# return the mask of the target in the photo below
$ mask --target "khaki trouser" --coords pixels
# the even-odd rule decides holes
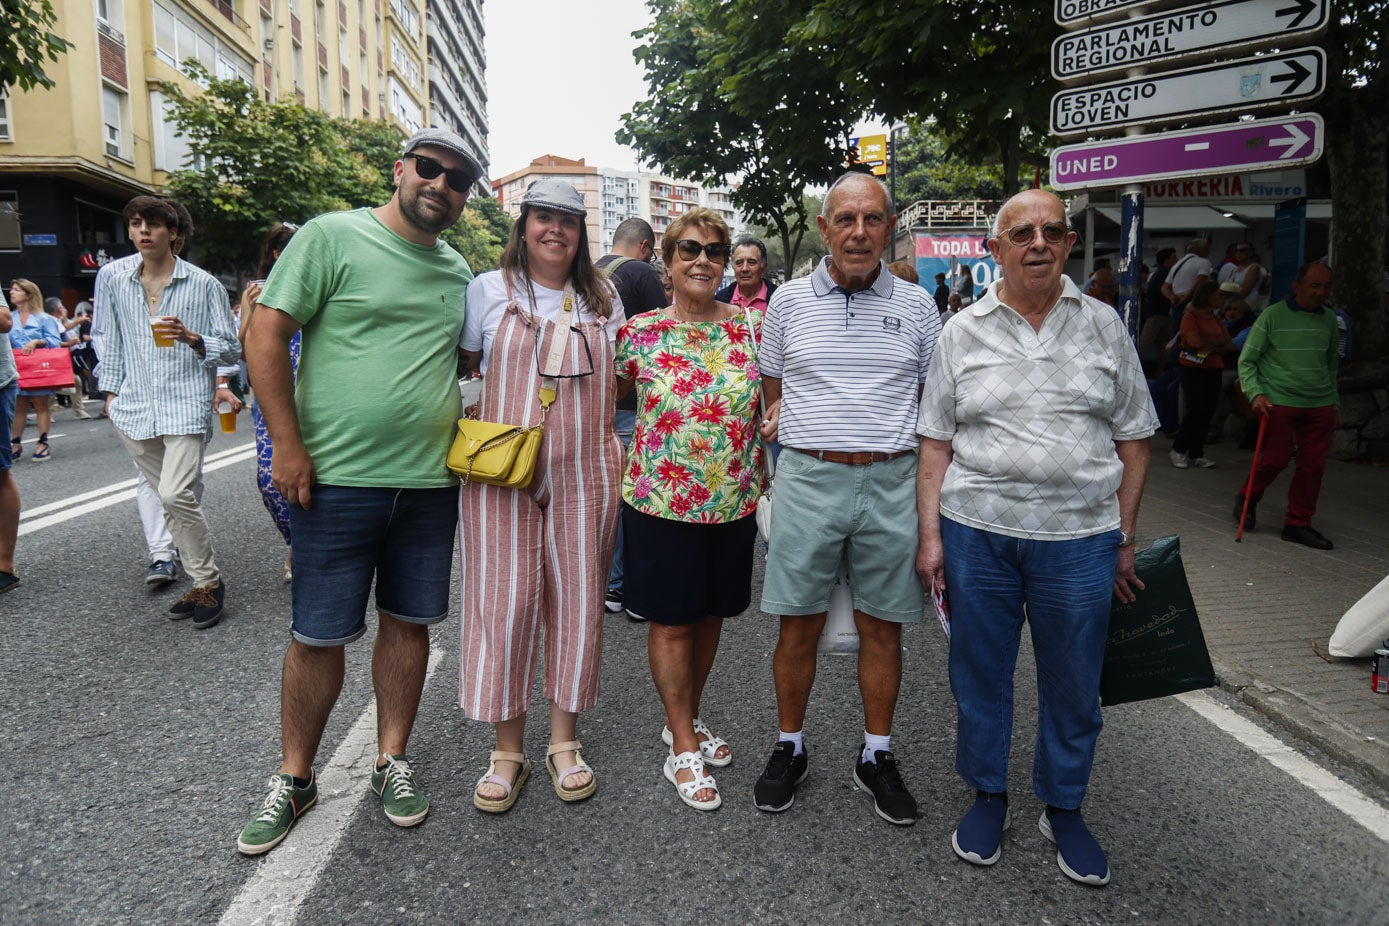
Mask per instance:
[[[169,529],[179,549],[183,565],[195,587],[215,586],[221,578],[213,556],[209,529],[194,487],[201,477],[204,447],[203,435],[165,435],[146,440],[134,440],[121,433],[121,438],[135,463],[158,496],[167,517]]]

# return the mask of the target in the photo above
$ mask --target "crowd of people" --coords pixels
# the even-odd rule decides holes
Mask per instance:
[[[293,606],[282,674],[281,763],[236,845],[247,856],[272,851],[318,799],[314,759],[345,678],[345,646],[366,635],[372,599],[377,617],[372,662],[379,734],[371,784],[389,821],[406,828],[424,821],[431,805],[407,749],[427,672],[431,627],[449,617],[452,565],[460,565],[459,704],[469,719],[490,726],[493,744],[471,797],[478,811],[501,814],[515,806],[532,771],[524,736],[538,666],[549,723],[543,765],[560,802],[590,799],[601,779],[583,755],[579,721],[598,703],[605,612],[646,621],[652,686],[665,711],[663,776],[686,806],[707,813],[725,802],[715,776],[736,754],[702,704],[725,622],[752,606],[757,514],[774,450],[780,453],[760,610],[779,619],[773,656],[777,730],[751,800],[764,813],[787,812],[811,769],[805,725],[830,591],[842,562],[850,575],[864,729],[851,777],[883,821],[910,826],[920,814],[891,739],[902,673],[902,626],[925,619],[927,592],[950,583],[955,620],[948,670],[957,709],[956,770],[976,795],[951,837],[957,856],[981,867],[996,863],[1011,819],[1008,775],[1014,669],[1024,620],[1030,624],[1040,691],[1033,787],[1043,806],[1038,823],[1068,878],[1096,886],[1110,881],[1108,858],[1081,816],[1101,723],[1098,688],[1111,597],[1130,602],[1140,590],[1132,549],[1156,416],[1139,354],[1117,314],[1062,274],[1076,236],[1056,195],[1032,189],[1004,203],[987,240],[1002,276],[965,309],[937,305],[911,269],[883,261],[897,215],[881,181],[851,172],[831,184],[816,223],[829,252],[809,275],[777,285],[766,279],[766,248],[754,238],[735,241],[718,213],[696,208],[677,216],[660,239],[638,218],[620,228],[611,255],[591,260],[584,197],[562,179],[529,186],[496,270],[478,275],[439,236],[458,219],[483,170],[460,137],[428,128],[405,142],[389,203],[269,228],[258,273],[234,312],[219,282],[178,255],[193,228],[186,210],[168,198],[137,196],[124,211],[136,253],[102,268],[87,330],[108,415],[138,470],[152,586],[192,580],[168,616],[207,629],[222,619],[227,593],[200,504],[202,460],[216,407],[240,409],[244,386],[253,386],[260,491],[284,543]],[[461,415],[540,434],[530,478],[517,487],[455,476],[445,464]],[[1205,361],[1232,349],[1215,281],[1199,286],[1181,329],[1196,362],[1182,380],[1197,398],[1177,447],[1201,466],[1204,410],[1224,371]],[[1300,444],[1294,494],[1315,494],[1303,452],[1326,415],[1303,408],[1303,380],[1253,358],[1246,392]],[[1247,356],[1276,359],[1302,332],[1290,314],[1320,309],[1330,271],[1316,265],[1299,276],[1296,301],[1270,308],[1248,333]],[[18,280],[0,317],[17,349],[62,343],[61,322],[43,315],[41,295]],[[6,457],[0,480],[0,584],[13,579],[13,521],[19,502]],[[15,402],[39,403],[0,366],[0,408],[23,427]],[[1264,462],[1249,509],[1276,474],[1288,438]],[[483,374],[481,398],[462,409],[458,378]],[[1290,525],[1311,514],[1290,504]]]

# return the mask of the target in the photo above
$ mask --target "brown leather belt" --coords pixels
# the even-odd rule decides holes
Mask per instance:
[[[864,465],[892,460],[906,455],[914,451],[904,450],[895,452],[869,451],[850,452],[827,450],[810,450],[798,448],[788,448],[827,462],[851,465]]]

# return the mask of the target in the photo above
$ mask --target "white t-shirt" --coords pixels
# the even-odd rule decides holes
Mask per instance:
[[[1211,277],[1212,264],[1209,260],[1194,253],[1190,253],[1182,258],[1173,268],[1168,278],[1173,290],[1178,296],[1185,297],[1195,288],[1196,281],[1199,276]]]
[[[465,322],[460,343],[463,350],[484,352],[480,369],[485,375],[492,342],[509,302],[505,281],[500,271],[492,271],[476,276],[467,288]],[[513,290],[516,301],[539,317],[553,322],[558,319],[562,306],[563,290],[550,289],[533,282],[536,303],[529,305],[530,296],[524,285]],[[612,292],[613,309],[604,326],[610,345],[615,346],[616,336],[627,318],[619,297]],[[586,306],[581,294],[578,298],[578,317],[580,322],[595,322],[601,320]]]

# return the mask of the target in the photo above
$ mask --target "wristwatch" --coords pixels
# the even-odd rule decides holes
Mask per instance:
[[[1136,538],[1136,535],[1127,533],[1121,530],[1121,539],[1118,545],[1119,548],[1122,549],[1134,546]]]

